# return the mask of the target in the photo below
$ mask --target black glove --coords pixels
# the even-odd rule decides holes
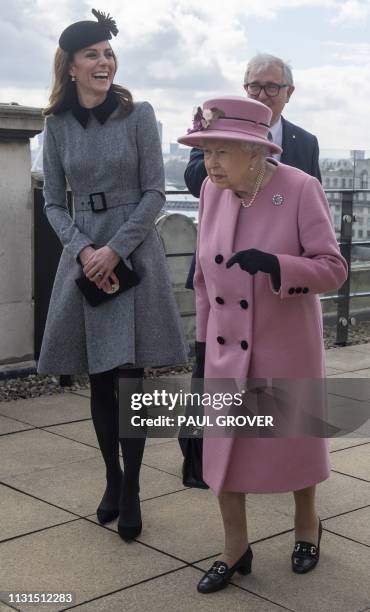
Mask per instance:
[[[250,249],[238,252],[226,262],[226,267],[229,268],[236,263],[238,263],[241,269],[253,275],[260,271],[271,275],[274,287],[277,291],[280,287],[281,282],[280,275],[280,266],[278,258],[275,255],[255,249]]]

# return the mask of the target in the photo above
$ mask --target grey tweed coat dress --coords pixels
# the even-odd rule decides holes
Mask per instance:
[[[146,367],[179,364],[186,362],[188,350],[183,337],[180,319],[168,275],[164,250],[153,221],[165,202],[163,162],[160,142],[154,112],[149,102],[136,103],[130,115],[122,117],[117,107],[103,124],[91,113],[85,129],[70,111],[46,117],[44,139],[45,213],[64,247],[54,283],[38,366],[38,372],[55,374],[98,373],[122,366]],[[83,274],[77,256],[85,246],[94,244],[97,248],[108,244],[127,265],[135,270],[141,279],[139,285],[96,307],[89,306],[74,280]],[[104,191],[107,207],[104,212],[94,212],[89,202],[89,194]],[[69,214],[66,202],[66,179],[73,193],[74,215]],[[102,204],[100,196],[93,196],[94,203],[98,209]]]

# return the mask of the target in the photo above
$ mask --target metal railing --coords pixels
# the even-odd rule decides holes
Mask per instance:
[[[339,290],[337,296],[326,296],[320,297],[321,301],[335,300],[337,304],[336,329],[336,345],[345,346],[348,341],[348,332],[350,327],[356,325],[356,318],[350,314],[350,310],[351,300],[370,296],[370,291],[360,292],[351,292],[352,264],[352,255],[353,247],[361,246],[370,247],[370,241],[361,241],[353,240],[352,235],[352,225],[356,220],[356,216],[353,211],[354,203],[354,195],[358,193],[370,193],[369,189],[325,189],[326,194],[335,193],[340,193],[341,213],[341,224],[339,242],[341,253],[346,260],[348,267],[348,276],[346,282]]]

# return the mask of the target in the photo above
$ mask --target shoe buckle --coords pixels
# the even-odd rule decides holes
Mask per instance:
[[[212,567],[210,571],[213,573],[224,574],[226,571],[226,567],[224,564],[220,564],[220,565],[216,562]]]

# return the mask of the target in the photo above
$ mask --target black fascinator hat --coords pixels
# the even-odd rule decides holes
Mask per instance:
[[[116,24],[112,17],[108,14],[92,9],[92,13],[96,17],[97,21],[80,21],[70,25],[62,33],[59,40],[59,45],[64,51],[72,53],[88,46],[105,40],[109,40],[119,32]]]

